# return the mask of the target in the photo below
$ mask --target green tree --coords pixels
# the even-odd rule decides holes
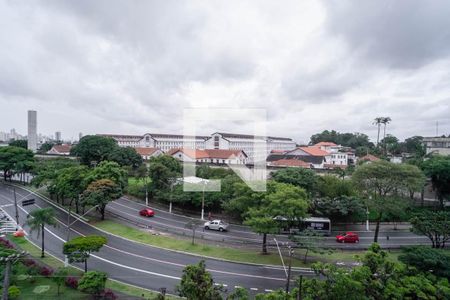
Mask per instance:
[[[383,142],[384,153],[385,157],[387,154],[387,150],[386,145],[387,147],[386,140],[386,130],[387,124],[388,124],[393,120],[389,117],[383,117],[382,121],[380,122],[384,125],[383,132]]]
[[[100,162],[108,159],[108,157],[112,151],[118,148],[116,141],[112,138],[103,136],[88,135],[81,138],[78,144],[71,148],[71,154],[79,157],[82,163],[89,166],[98,164]]]
[[[171,181],[172,179],[180,175],[181,175],[181,165],[179,161],[172,157],[168,155],[158,155],[160,156],[150,158],[149,163],[150,163],[149,170],[149,174],[151,181],[151,190],[154,195],[159,191],[169,190]]]
[[[78,290],[91,294],[92,294],[97,297],[104,291],[107,279],[107,275],[105,272],[93,271],[89,271],[85,273],[84,273],[83,277],[79,280],[78,285]]]
[[[118,163],[114,162],[106,161],[102,161],[90,172],[86,178],[86,183],[84,184],[89,184],[94,181],[101,179],[108,179],[112,181],[123,191],[127,185],[128,178],[127,173]]]
[[[395,205],[395,200],[403,194],[412,190],[420,191],[424,183],[424,178],[422,172],[416,167],[411,165],[395,164],[382,160],[380,161],[362,165],[357,168],[352,177],[355,186],[361,191],[363,196],[367,198],[367,204],[371,210],[376,211],[376,227],[374,237],[374,243],[378,240],[379,227],[384,213]]]
[[[85,272],[87,272],[87,260],[92,252],[97,252],[107,243],[107,239],[102,236],[90,235],[92,236],[80,236],[73,239],[65,243],[63,247],[63,253],[68,256],[70,262],[84,262]]]
[[[105,208],[108,203],[121,197],[123,193],[121,188],[115,183],[109,179],[99,179],[89,184],[85,191],[83,192],[82,197],[82,203],[85,207],[85,205],[96,206],[101,215],[101,220],[105,220]]]
[[[128,166],[132,168],[132,169],[136,169],[140,166],[141,166],[143,161],[142,156],[138,154],[134,148],[130,147],[117,147],[111,151],[108,156],[108,160],[111,161],[117,162],[121,167]]]
[[[31,231],[37,230],[38,235],[41,234],[41,257],[43,258],[45,255],[44,250],[45,252],[44,234],[46,225],[53,226],[55,227],[57,223],[55,216],[54,210],[51,208],[43,208],[41,209],[37,209],[32,211],[27,217],[26,224],[30,227]]]
[[[206,270],[205,263],[202,259],[197,265],[189,265],[184,268],[183,273],[180,284],[177,288],[178,293],[181,297],[185,297],[189,300],[198,300],[203,299],[214,300],[218,300],[222,299],[220,292],[224,289],[220,286],[215,286],[213,279],[210,273]]]
[[[382,139],[382,143],[386,149],[387,153],[389,153],[395,155],[399,154],[402,152],[402,148],[400,142],[398,138],[392,135],[388,134],[385,138]]]
[[[432,157],[429,159],[424,161],[421,166],[426,176],[430,178],[433,186],[436,192],[436,195],[439,201],[442,208],[444,207],[444,200],[450,196],[450,156],[441,156],[437,155]]]
[[[376,143],[377,148],[379,147],[380,135],[381,124],[382,124],[384,118],[382,117],[376,117],[374,120],[373,124],[377,126],[377,145]]]
[[[44,143],[43,143],[40,147],[37,152],[41,154],[44,154],[48,152],[55,144],[50,142],[46,142]]]
[[[430,272],[437,276],[444,277],[450,279],[450,256],[440,249],[435,249],[427,247],[421,246],[412,246],[408,247],[402,248],[402,254],[397,258],[402,262],[410,266],[413,266],[419,270],[425,273]]]
[[[281,225],[276,219],[280,217],[287,222],[289,226],[299,226],[302,218],[305,218],[308,207],[307,197],[305,191],[302,189],[289,184],[279,183],[273,183],[271,191],[266,193],[265,197],[261,199],[261,204],[254,207],[250,207],[246,216],[244,223],[250,226],[254,231],[263,235],[262,248],[262,253],[267,255],[267,234],[277,233]]]
[[[355,149],[359,147],[365,147],[372,148],[375,146],[369,140],[368,136],[364,134],[360,133],[341,133],[334,130],[329,131],[328,129],[324,131],[313,135],[310,139],[310,144],[312,145],[321,142],[332,142],[339,145],[346,147],[354,148]]]
[[[412,231],[416,233],[425,235],[429,238],[432,243],[432,248],[444,248],[446,243],[446,242],[450,240],[450,212],[446,211],[423,211],[415,216],[410,220],[412,227]]]
[[[9,146],[19,147],[24,149],[28,149],[28,144],[27,140],[16,140],[9,142]]]
[[[290,238],[296,245],[296,249],[297,248],[306,250],[303,257],[303,261],[306,265],[308,256],[310,252],[323,254],[327,252],[324,245],[325,239],[322,234],[310,229],[305,229],[294,235],[291,235]]]
[[[57,294],[59,297],[60,293],[60,288],[63,284],[64,285],[67,275],[68,277],[69,272],[69,268],[61,267],[56,270],[56,272],[54,272],[52,276],[52,280],[54,281],[57,286]]]
[[[70,205],[75,201],[76,207],[76,212],[79,213],[79,200],[80,196],[86,187],[86,178],[89,173],[89,169],[85,166],[80,165],[61,169],[57,172],[57,176],[54,182],[54,191],[57,196],[61,198],[63,205],[64,203],[64,199],[67,198],[71,200]]]
[[[315,175],[314,171],[308,169],[298,168],[286,168],[276,172],[272,175],[272,179],[278,182],[284,183],[291,184],[304,189],[310,194],[312,194],[316,187],[317,181],[317,175]]]
[[[403,148],[405,152],[413,154],[414,156],[418,158],[422,158],[424,157],[426,153],[426,149],[424,144],[423,143],[423,137],[419,136],[412,136],[414,137],[407,138],[403,143]]]
[[[250,298],[248,291],[244,288],[240,287],[236,287],[233,292],[228,295],[226,299],[229,300],[249,300]]]
[[[3,172],[5,182],[9,176],[10,179],[14,173],[18,173],[25,172],[31,169],[34,163],[34,154],[30,151],[19,147],[9,146],[4,147],[0,147],[0,168]]]

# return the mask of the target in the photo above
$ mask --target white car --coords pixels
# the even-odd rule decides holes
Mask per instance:
[[[209,230],[217,230],[222,232],[223,231],[227,231],[227,229],[229,225],[226,223],[220,220],[211,220],[213,221],[209,221],[205,222],[204,227],[204,229]]]

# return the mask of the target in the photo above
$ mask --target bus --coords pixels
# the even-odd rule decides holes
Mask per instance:
[[[296,233],[303,230],[308,229],[322,234],[327,236],[331,236],[331,222],[329,218],[319,217],[311,217],[302,219],[299,227],[290,227],[286,218],[281,216],[278,216],[273,219],[281,223],[281,228],[280,233]]]

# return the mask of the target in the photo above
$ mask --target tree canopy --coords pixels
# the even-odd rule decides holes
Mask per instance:
[[[450,241],[450,212],[446,211],[423,211],[412,218],[410,221],[412,225],[412,231],[416,233],[424,235],[428,237],[432,243],[432,248],[444,248],[446,243],[446,242]]]
[[[71,148],[71,154],[76,156],[80,158],[81,163],[89,166],[98,164],[102,161],[107,160],[111,152],[118,147],[117,143],[113,138],[101,136],[92,135],[88,135],[81,138],[78,144]]]
[[[102,236],[90,235],[92,236],[80,236],[73,239],[63,244],[63,253],[67,255],[70,262],[85,262],[85,272],[87,272],[87,260],[92,252],[98,252],[103,246],[103,245],[107,243],[107,239]]]
[[[142,156],[138,154],[134,148],[130,147],[120,147],[116,146],[108,155],[108,159],[109,161],[113,161],[117,163],[121,166],[128,166],[132,168],[133,169],[137,169],[143,162]]]
[[[108,203],[121,197],[123,193],[122,189],[114,182],[109,179],[99,179],[89,184],[85,190],[82,195],[82,205],[98,206],[97,209],[101,215],[101,219],[104,220],[105,216],[105,208]]]
[[[359,147],[367,147],[372,148],[375,146],[369,141],[369,137],[367,135],[360,133],[341,133],[334,130],[328,131],[330,130],[324,130],[323,132],[312,135],[310,139],[310,144],[312,145],[321,142],[333,142],[336,144],[355,149]]]
[[[272,174],[272,179],[278,182],[283,183],[291,184],[298,187],[305,189],[309,194],[312,194],[316,187],[317,181],[318,176],[312,170],[300,168],[287,168],[278,171]]]
[[[22,140],[16,140],[9,142],[9,146],[19,147],[21,148],[28,149],[28,143],[26,139]]]
[[[0,168],[3,172],[4,180],[11,176],[15,173],[25,172],[31,170],[34,163],[34,154],[30,151],[20,147],[10,146],[0,147]]]
[[[176,287],[181,297],[185,297],[190,300],[203,299],[214,300],[218,300],[222,299],[220,292],[223,290],[220,286],[215,286],[213,279],[210,273],[206,271],[205,263],[202,259],[197,265],[189,265],[184,268],[183,273],[180,284]]]
[[[396,164],[381,160],[379,161],[362,165],[357,168],[352,177],[353,182],[360,192],[362,197],[364,197],[369,208],[377,213],[374,241],[376,242],[378,238],[379,226],[384,213],[391,207],[395,206],[395,200],[407,193],[411,191],[418,191],[423,187],[425,179],[421,171],[416,166],[404,164]]]
[[[425,161],[420,165],[426,175],[431,178],[432,184],[436,192],[437,197],[442,207],[444,206],[444,201],[446,198],[450,198],[450,156],[444,156],[436,155]]]

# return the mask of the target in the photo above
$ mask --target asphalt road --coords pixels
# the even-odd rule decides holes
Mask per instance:
[[[70,234],[71,238],[82,235],[101,235],[107,237],[108,243],[99,252],[92,255],[88,262],[88,268],[107,272],[111,278],[142,287],[156,290],[165,287],[169,293],[175,293],[175,287],[179,282],[183,269],[186,265],[198,263],[202,258],[197,256],[170,251],[138,243],[101,231],[78,219],[72,226]],[[286,282],[285,272],[281,267],[261,266],[229,262],[212,259],[205,259],[207,269],[213,276],[216,283],[221,284],[229,291],[233,290],[237,285],[246,288],[253,294],[283,288]],[[47,252],[63,260],[62,246],[67,238],[67,231],[65,225],[67,221],[67,215],[65,211],[55,207],[55,211],[58,222],[58,227],[46,228],[45,241]],[[37,208],[53,206],[38,196],[20,188],[16,188],[16,194],[18,203],[25,199],[34,198],[37,204],[23,207],[19,204],[19,224],[24,225],[29,212]],[[0,204],[7,213],[14,218],[14,206],[13,189],[0,184]],[[30,233],[29,228],[23,226],[27,233],[30,240],[40,246],[40,237],[35,233]],[[299,274],[312,275],[311,271],[307,269],[293,268],[294,277]],[[72,217],[71,222],[77,220]],[[178,215],[173,218],[180,218]]]
[[[172,213],[150,206],[155,212],[155,217],[143,217],[139,215],[139,211],[147,206],[145,205],[123,197],[107,205],[106,210],[114,216],[119,216],[126,220],[132,225],[138,223],[142,226],[148,226],[155,230],[166,232],[177,235],[190,236],[191,230],[185,228],[185,225],[191,218]],[[232,245],[244,246],[250,248],[261,248],[262,237],[259,234],[252,232],[250,227],[230,224],[228,232],[223,232],[207,230],[201,232],[199,237],[206,240],[220,242]],[[380,232],[378,241],[382,247],[397,248],[402,246],[423,244],[427,245],[431,243],[426,236],[420,236],[407,231],[388,231],[384,232]],[[336,242],[335,237],[339,232],[332,232],[330,237],[325,238],[324,246],[332,248],[357,249],[366,249],[372,244],[374,237],[374,232],[358,231],[360,242],[355,244],[341,244]],[[290,242],[286,235],[269,235],[268,240],[272,247],[276,247],[273,238],[275,238],[280,242]]]

